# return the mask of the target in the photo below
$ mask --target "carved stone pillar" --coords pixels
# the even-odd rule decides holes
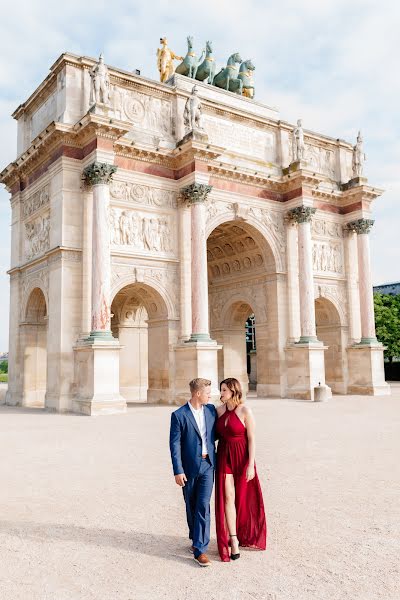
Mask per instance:
[[[371,273],[369,238],[368,234],[375,221],[363,218],[348,223],[348,229],[357,234],[358,264],[361,327],[361,344],[368,344],[377,342],[375,331],[373,292]]]
[[[312,256],[311,223],[311,218],[317,209],[311,207],[301,206],[293,209],[288,212],[288,217],[298,224],[298,246],[299,270],[300,319],[301,335],[299,343],[313,342],[317,341],[316,332],[315,315],[314,294]]]
[[[93,216],[92,239],[92,278],[91,325],[90,340],[98,339],[112,340],[110,306],[111,267],[110,250],[109,214],[109,184],[116,170],[115,166],[105,163],[94,162],[84,170],[85,184],[93,186]]]
[[[290,218],[286,218],[286,233],[287,255],[287,293],[288,315],[288,339],[289,343],[293,343],[299,340],[301,334],[300,323],[300,310],[299,287],[298,243],[297,226],[296,221]]]
[[[91,291],[92,285],[92,245],[93,213],[93,193],[92,188],[85,185],[82,191],[82,208],[83,212],[82,227],[82,310],[81,333],[81,338],[86,338],[90,335],[91,327],[92,299],[92,295]]]
[[[207,242],[205,230],[205,201],[212,188],[209,185],[194,183],[182,189],[181,194],[191,204],[191,270],[192,306],[192,329],[190,341],[206,341],[210,340],[209,331],[208,296],[207,255]]]
[[[189,340],[192,329],[191,292],[191,209],[186,200],[181,199],[179,207],[179,248],[180,270],[180,339],[184,341]]]

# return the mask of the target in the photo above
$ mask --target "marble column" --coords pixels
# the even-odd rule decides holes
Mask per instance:
[[[205,228],[205,200],[213,187],[203,184],[194,183],[182,189],[180,194],[191,204],[191,280],[192,330],[189,342],[202,342],[211,340],[209,333],[208,294],[207,255],[207,242]]]
[[[179,208],[179,240],[180,262],[180,338],[183,342],[189,339],[192,331],[191,294],[191,209],[186,200],[181,200]]]
[[[313,275],[312,256],[311,221],[313,214],[317,211],[313,207],[301,206],[293,209],[288,212],[288,217],[292,220],[298,223],[298,246],[299,268],[299,285],[300,307],[300,322],[301,334],[299,343],[318,342],[316,335]]]
[[[92,250],[93,206],[93,192],[92,188],[85,185],[82,191],[83,217],[82,224],[82,310],[81,333],[81,338],[86,338],[90,335],[91,327],[92,297],[91,291],[92,283]]]
[[[363,218],[350,222],[347,226],[349,230],[357,233],[358,267],[360,302],[361,330],[361,344],[377,343],[375,328],[373,292],[371,273],[369,238],[368,234],[375,221],[372,220]]]
[[[105,163],[94,162],[84,170],[85,183],[93,186],[93,215],[92,238],[92,283],[91,306],[91,330],[89,338],[91,341],[100,340],[113,340],[111,329],[110,300],[111,272],[109,220],[109,184],[116,170],[115,166]]]
[[[289,343],[293,343],[299,340],[301,334],[300,325],[300,310],[299,287],[298,254],[298,245],[297,224],[292,218],[285,218],[286,226],[287,260],[287,292],[288,314],[288,339]]]

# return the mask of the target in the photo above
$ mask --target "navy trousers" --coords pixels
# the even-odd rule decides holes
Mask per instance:
[[[201,554],[206,552],[210,539],[210,501],[212,492],[214,476],[214,469],[208,458],[202,459],[199,472],[197,476],[188,480],[183,488],[183,493],[186,506],[186,512],[189,531],[189,536],[195,549],[194,554],[196,558]]]

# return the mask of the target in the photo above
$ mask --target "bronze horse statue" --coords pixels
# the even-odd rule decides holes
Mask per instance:
[[[238,78],[242,80],[243,86],[242,95],[249,98],[254,99],[255,90],[254,83],[253,74],[255,67],[250,59],[244,61],[241,65],[239,71]]]
[[[193,39],[192,35],[187,37],[188,50],[186,55],[181,63],[176,67],[175,72],[181,75],[184,75],[191,78],[196,78],[197,69],[200,63],[203,59],[205,53],[204,49],[199,60],[196,59],[196,55],[193,49]]]
[[[219,73],[214,76],[213,85],[224,89],[228,91],[234,92],[240,95],[242,94],[243,82],[238,76],[238,71],[239,67],[235,65],[242,63],[242,60],[239,53],[233,53],[229,58],[227,62],[227,66],[221,69]]]
[[[214,57],[212,57],[212,42],[208,41],[206,43],[206,55],[203,62],[198,66],[196,74],[196,79],[203,82],[206,78],[209,84],[212,84],[214,78],[216,66]]]

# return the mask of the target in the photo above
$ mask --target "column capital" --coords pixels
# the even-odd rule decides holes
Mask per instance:
[[[368,234],[370,231],[374,223],[374,221],[375,220],[362,218],[357,220],[347,223],[346,230],[354,232],[358,234]]]
[[[291,220],[297,223],[304,223],[306,222],[311,223],[312,217],[316,212],[316,208],[311,207],[307,206],[300,206],[292,209],[287,212],[287,217]]]
[[[182,198],[192,204],[205,202],[209,193],[211,192],[212,186],[204,184],[194,183],[181,189],[180,192]]]
[[[86,186],[91,186],[99,184],[110,184],[112,179],[113,174],[117,171],[117,167],[108,163],[104,163],[95,161],[83,170],[83,181]]]

